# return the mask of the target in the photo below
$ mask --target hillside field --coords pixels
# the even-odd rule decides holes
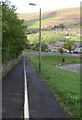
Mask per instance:
[[[51,27],[53,27],[55,25],[64,24],[66,26],[74,27],[74,26],[78,27],[80,23],[80,8],[76,7],[78,8],[67,8],[53,11],[43,12],[42,13],[42,28]],[[25,13],[23,14],[18,14],[18,16],[20,19],[24,19],[25,21],[25,25],[27,25],[29,29],[30,28],[38,28],[39,24],[39,13]]]

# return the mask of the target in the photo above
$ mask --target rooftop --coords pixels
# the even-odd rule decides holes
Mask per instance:
[[[51,46],[63,46],[65,42],[58,42],[54,44],[51,44]]]

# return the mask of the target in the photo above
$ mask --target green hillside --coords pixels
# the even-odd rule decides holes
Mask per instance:
[[[80,23],[80,8],[78,7],[76,8],[67,8],[53,11],[43,12],[42,13],[42,28],[51,27],[53,27],[55,25],[64,24],[65,26],[69,26],[73,27],[74,26],[78,27]],[[18,14],[18,16],[20,19],[24,19],[25,20],[25,24],[29,27],[27,28],[38,28],[39,24],[38,20],[39,22],[39,13],[25,13],[23,14]]]

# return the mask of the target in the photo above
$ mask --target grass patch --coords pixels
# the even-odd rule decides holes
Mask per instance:
[[[29,49],[25,49],[25,50],[22,51],[24,52],[37,52],[37,51]]]
[[[45,82],[53,92],[54,93],[56,93],[57,97],[61,102],[64,107],[64,109],[70,113],[73,117],[78,118],[80,117],[80,75],[77,73],[71,72],[66,70],[62,70],[53,66],[54,63],[58,64],[62,59],[64,57],[66,61],[65,62],[64,64],[70,63],[69,64],[74,60],[77,63],[81,62],[80,61],[79,57],[71,56],[42,56],[42,68],[41,72],[38,71],[38,56],[30,56],[30,60],[33,65],[35,68],[37,72],[39,72],[39,73]]]
[[[53,56],[43,56],[42,58],[42,62],[49,65],[58,65],[60,62],[62,65],[69,64],[80,63],[80,57],[74,56],[68,56],[60,55],[57,55]],[[63,61],[64,58],[64,63]]]
[[[78,38],[74,38],[69,40],[76,41],[82,41],[82,39]]]

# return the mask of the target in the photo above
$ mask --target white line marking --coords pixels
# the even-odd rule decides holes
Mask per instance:
[[[29,120],[29,108],[28,101],[28,97],[27,84],[26,72],[25,65],[25,56],[23,56],[24,69],[24,94],[25,92],[24,97],[24,119],[28,118],[28,120]]]

